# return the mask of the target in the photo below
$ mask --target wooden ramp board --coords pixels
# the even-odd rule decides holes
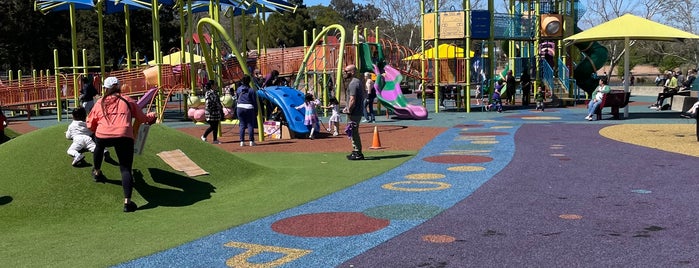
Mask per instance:
[[[207,175],[210,174],[201,168],[184,154],[180,149],[169,151],[164,151],[157,154],[160,158],[174,169],[178,171],[184,172],[191,177],[203,175]]]

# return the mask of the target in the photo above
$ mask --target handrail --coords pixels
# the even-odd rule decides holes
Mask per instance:
[[[553,92],[554,84],[554,80],[553,82],[554,76],[554,72],[552,68],[548,63],[547,61],[543,60],[540,61],[541,71],[541,78],[546,87]]]

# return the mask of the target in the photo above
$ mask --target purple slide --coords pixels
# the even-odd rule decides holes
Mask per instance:
[[[155,96],[158,90],[158,88],[156,87],[152,87],[154,88],[149,89],[142,97],[138,99],[137,104],[139,108],[144,109],[151,101]]]
[[[377,96],[378,100],[387,108],[393,110],[397,117],[403,119],[415,119],[420,120],[427,119],[428,115],[427,109],[422,106],[409,104],[407,100],[400,89],[400,85],[403,78],[402,73],[389,65],[385,65],[383,74],[375,64],[374,67],[374,71],[377,76],[377,82],[375,83],[375,87],[378,93]]]

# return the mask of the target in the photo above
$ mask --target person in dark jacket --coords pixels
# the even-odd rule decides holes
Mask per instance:
[[[237,115],[239,120],[240,146],[244,146],[246,129],[249,129],[249,146],[254,146],[254,126],[257,110],[257,99],[256,92],[250,87],[251,79],[250,75],[244,75],[238,88],[236,93],[237,105]]]
[[[213,80],[209,80],[205,85],[205,110],[206,120],[209,126],[201,137],[203,141],[207,141],[207,137],[211,132],[213,135],[213,144],[220,144],[220,141],[218,139],[218,131],[220,123],[223,117],[223,107],[221,103],[220,98],[215,88],[215,83]]]
[[[92,109],[94,105],[94,98],[98,93],[91,80],[86,75],[81,79],[82,85],[80,92],[80,99],[79,99],[81,107],[85,108],[88,115]]]

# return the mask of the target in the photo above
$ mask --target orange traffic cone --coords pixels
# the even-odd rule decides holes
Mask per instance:
[[[377,126],[375,126],[374,129],[372,146],[368,148],[373,149],[381,149],[383,148],[381,145],[380,139]]]

